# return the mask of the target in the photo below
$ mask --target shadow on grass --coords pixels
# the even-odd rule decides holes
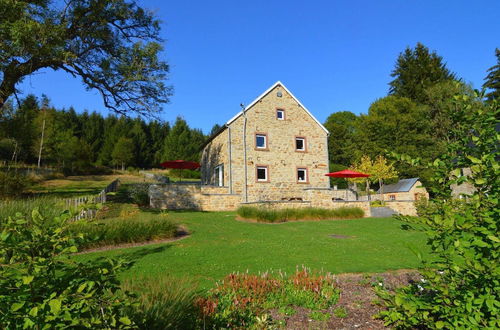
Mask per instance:
[[[144,247],[127,253],[121,254],[120,257],[125,259],[130,262],[135,262],[146,256],[153,254],[160,253],[164,251],[168,248],[172,247],[172,244],[164,244],[164,245],[153,248]]]

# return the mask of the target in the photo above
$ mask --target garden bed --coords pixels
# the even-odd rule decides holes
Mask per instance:
[[[259,222],[278,223],[291,221],[310,220],[324,220],[345,219],[364,218],[364,212],[361,208],[353,207],[342,207],[333,209],[311,208],[313,207],[299,208],[295,208],[277,209],[261,207],[242,206],[238,208],[237,213],[239,219],[251,220]]]

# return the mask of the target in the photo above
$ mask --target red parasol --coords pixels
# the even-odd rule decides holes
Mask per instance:
[[[365,177],[369,177],[370,175],[346,169],[341,171],[329,173],[325,174],[325,176],[340,178],[352,178]]]
[[[365,177],[369,177],[370,175],[346,169],[341,171],[329,173],[325,174],[325,176],[340,178],[354,178]],[[346,188],[346,201],[347,199],[348,194]]]
[[[164,168],[179,169],[181,170],[180,176],[180,180],[182,180],[182,170],[186,169],[193,170],[197,169],[201,166],[199,163],[191,161],[177,160],[173,160],[175,161],[166,161],[160,164],[160,166]]]

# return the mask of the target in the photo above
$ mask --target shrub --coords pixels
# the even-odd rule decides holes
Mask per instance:
[[[500,115],[500,107],[494,102],[488,105],[482,105],[479,100],[469,101],[466,96],[458,96],[452,116],[453,120],[456,124],[450,134],[446,152],[428,166],[435,174],[432,179],[433,199],[419,205],[419,218],[399,217],[413,229],[424,231],[427,235],[432,254],[432,261],[424,261],[420,270],[423,277],[422,281],[399,289],[394,292],[379,289],[378,294],[384,301],[388,309],[379,314],[386,324],[401,328],[436,328],[459,329],[500,328],[500,321],[498,317],[500,306],[500,265],[498,261],[500,257],[499,220],[500,164],[499,135],[496,129]],[[476,190],[464,200],[454,200],[451,195],[450,185],[466,183],[472,184]],[[402,160],[414,165],[419,163],[406,156],[398,156]],[[470,168],[471,176],[462,176],[462,168]]]
[[[382,207],[386,205],[387,204],[383,201],[377,200],[370,202],[370,206],[373,207]]]
[[[134,184],[129,186],[128,188],[128,192],[129,196],[132,200],[132,201],[138,205],[143,206],[149,205],[150,201],[148,191],[149,193],[149,187],[150,185],[146,183],[142,183],[140,184]]]
[[[139,278],[124,282],[122,286],[125,290],[137,293],[137,297],[138,307],[133,315],[133,319],[140,328],[147,329],[195,329],[199,313],[195,303],[199,297],[199,292],[192,283],[177,279],[165,277],[163,278]]]
[[[92,239],[82,244],[82,248],[91,248],[100,246],[142,242],[160,239],[172,238],[176,236],[178,232],[178,225],[174,222],[167,218],[162,214],[158,215],[154,214],[141,214],[134,217],[124,218],[107,219],[98,221],[92,221],[82,220],[69,224],[67,231],[72,234],[83,233]]]
[[[208,297],[199,300],[198,305],[202,314],[203,326],[215,328],[239,328],[255,326],[264,327],[261,323],[265,321],[269,326],[274,321],[268,316],[271,309],[283,310],[292,307],[302,307],[314,310],[326,309],[338,302],[339,294],[335,279],[331,274],[315,274],[304,268],[296,271],[294,275],[288,277],[282,273],[276,275],[268,272],[261,275],[241,274],[230,274],[213,289],[208,293]]]
[[[0,198],[17,197],[23,194],[27,188],[31,185],[31,181],[27,176],[13,172],[5,172],[1,171],[0,174]]]
[[[170,170],[169,171],[169,175],[173,177],[179,178],[181,177],[184,179],[200,179],[201,177],[201,172],[198,170],[184,170],[176,169],[172,169]]]
[[[364,216],[364,212],[361,208],[344,207],[333,209],[309,208],[283,209],[276,209],[261,207],[242,206],[238,208],[237,213],[242,218],[255,220],[261,222],[285,222],[291,220],[311,220],[334,219],[343,219],[360,218]]]
[[[128,293],[120,290],[117,273],[126,267],[125,262],[108,259],[100,259],[82,263],[70,259],[66,256],[77,251],[77,241],[83,240],[83,236],[70,237],[62,230],[70,214],[64,214],[60,217],[44,218],[35,210],[29,218],[19,214],[6,220],[0,236],[0,324],[7,329],[34,328],[128,328],[133,326],[133,322],[127,315],[132,307]]]

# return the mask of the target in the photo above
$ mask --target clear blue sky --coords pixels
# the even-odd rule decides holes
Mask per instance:
[[[174,86],[175,92],[170,103],[164,106],[162,118],[172,122],[179,114],[193,127],[202,129],[206,134],[215,123],[222,124],[240,110],[239,103],[247,104],[278,80],[282,81],[321,122],[331,113],[347,109],[355,113],[366,113],[371,102],[387,94],[391,71],[398,55],[407,46],[413,46],[419,41],[442,56],[450,69],[477,88],[481,87],[486,69],[495,64],[494,49],[500,46],[500,0],[458,0],[438,1],[432,0],[294,1],[221,1],[141,0],[141,5],[154,11],[162,21],[162,37],[166,39],[164,57],[172,67],[168,83]],[[24,93],[47,94],[56,107],[74,107],[78,112],[85,109],[108,113],[96,91],[86,91],[80,81],[62,72],[56,72],[46,69],[29,78],[20,86]]]

